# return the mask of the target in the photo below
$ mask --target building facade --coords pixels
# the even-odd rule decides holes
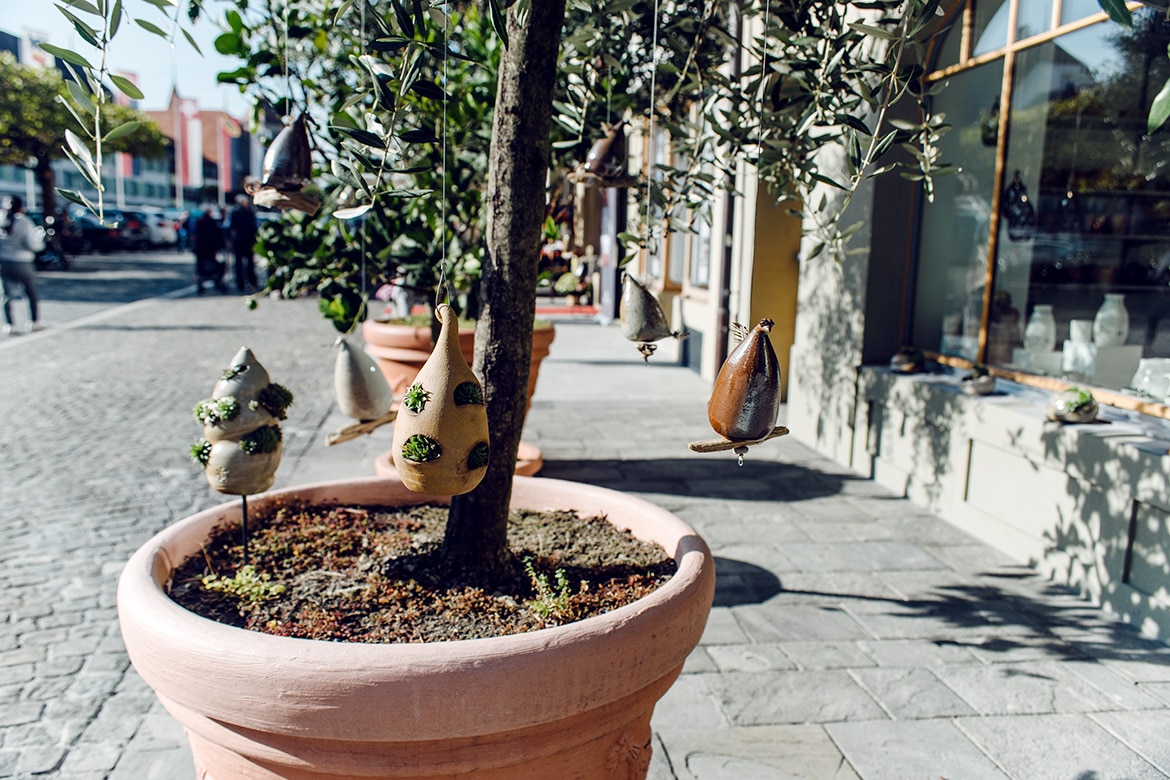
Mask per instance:
[[[678,346],[678,359],[712,380],[730,347],[726,323],[753,324],[764,315],[778,321],[772,337],[785,368],[791,434],[1082,593],[1153,635],[1170,636],[1170,369],[1170,129],[1148,130],[1149,108],[1170,77],[1170,27],[1161,11],[1137,9],[1132,31],[1107,19],[1096,0],[954,0],[944,5],[948,25],[930,44],[927,81],[945,83],[932,106],[954,128],[941,140],[942,158],[962,168],[958,175],[939,179],[931,202],[919,186],[893,175],[870,181],[852,200],[843,221],[867,225],[844,258],[807,257],[798,226],[771,194],[755,192],[748,170],[736,182],[745,195],[714,204],[708,227],[670,238],[660,252],[639,257],[637,270],[652,281],[676,327],[692,334]],[[1089,387],[1103,406],[1096,423],[1065,426],[1046,419],[1046,406],[1055,392],[1071,386]],[[973,363],[986,364],[999,377],[997,393],[974,398],[960,391],[959,379]],[[932,371],[907,376],[891,370],[889,358],[903,346],[933,357]]]
[[[208,203],[222,206],[231,200],[232,193],[239,192],[246,177],[257,174],[261,154],[257,142],[238,120],[225,112],[203,110],[196,99],[183,98],[173,91],[168,106],[165,110],[143,112],[155,120],[171,143],[163,158],[149,159],[120,153],[107,155],[103,162],[103,181],[109,202],[115,209],[145,206],[186,210]],[[40,38],[27,31],[21,35],[0,30],[0,50],[12,52],[25,66],[57,67],[67,79],[68,71],[36,45]],[[40,194],[30,171],[13,166],[0,166],[0,196],[19,195],[34,209],[40,209]],[[62,159],[52,163],[58,186],[96,197],[96,191],[68,160]],[[117,100],[133,107],[138,107],[121,92],[110,90]],[[135,82],[135,74],[121,73],[125,77]]]

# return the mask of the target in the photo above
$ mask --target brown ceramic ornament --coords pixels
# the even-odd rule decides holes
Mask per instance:
[[[312,168],[311,153],[306,117],[303,112],[292,124],[285,126],[273,141],[265,155],[262,166],[262,177],[259,182],[252,180],[245,187],[245,191],[251,195],[256,206],[283,209],[298,209],[312,216],[318,211],[321,203],[320,193],[306,186],[311,183]]]
[[[282,455],[282,434],[278,424],[291,400],[291,394],[281,386],[271,382],[267,372],[248,348],[244,346],[236,355],[231,365],[214,387],[212,397],[199,403],[194,414],[203,424],[204,439],[195,446],[193,454],[203,467],[209,483],[218,492],[235,495],[248,495],[265,491],[272,486]]]
[[[774,324],[771,319],[762,319],[728,357],[717,376],[708,406],[709,421],[716,433],[731,441],[748,442],[761,440],[773,432],[780,405],[780,372],[779,363],[768,336]]]
[[[436,495],[459,495],[470,491],[481,481],[486,470],[488,454],[488,426],[482,386],[460,351],[457,314],[448,306],[443,303],[435,309],[442,326],[432,353],[403,397],[395,424],[392,449],[395,467],[405,485],[412,491]]]
[[[358,421],[374,420],[383,416],[389,412],[394,400],[392,391],[387,380],[372,357],[361,347],[353,346],[343,339],[338,343],[339,351],[335,362],[334,381],[335,396],[340,411],[347,416]]]
[[[586,172],[601,177],[617,177],[626,175],[626,139],[624,131],[624,124],[619,122],[615,125],[605,127],[606,135],[594,142],[587,156],[585,167]]]

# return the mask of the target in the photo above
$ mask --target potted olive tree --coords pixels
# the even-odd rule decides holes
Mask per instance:
[[[674,578],[648,597],[604,616],[530,634],[422,645],[371,645],[310,641],[259,634],[199,618],[171,601],[165,592],[177,562],[198,552],[212,527],[240,522],[241,507],[233,502],[185,519],[146,544],[128,564],[119,586],[119,614],[127,649],[137,669],[188,731],[200,771],[213,778],[362,776],[423,777],[469,774],[486,778],[533,776],[644,776],[649,761],[650,713],[698,641],[714,593],[711,553],[689,527],[663,510],[634,498],[588,486],[512,477],[527,393],[535,297],[535,253],[544,216],[553,87],[564,4],[533,4],[522,24],[511,11],[504,31],[510,41],[501,58],[486,189],[484,262],[474,364],[486,387],[492,453],[479,489],[451,498],[441,565],[462,571],[467,578],[488,581],[510,565],[505,522],[510,505],[570,508],[599,515],[663,545],[678,563]],[[392,479],[360,479],[265,495],[253,501],[253,512],[272,502],[309,501],[352,505],[410,503],[425,500]],[[406,17],[399,32],[407,39],[415,21]]]

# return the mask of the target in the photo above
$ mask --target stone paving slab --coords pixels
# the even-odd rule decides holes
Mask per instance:
[[[543,449],[546,476],[583,480],[635,493],[682,515],[707,538],[717,559],[717,595],[701,643],[656,711],[651,780],[786,778],[1012,778],[1016,780],[1170,776],[1170,651],[1032,572],[800,443],[793,435],[753,448],[742,468],[731,454],[697,455],[685,443],[710,436],[704,409],[710,385],[690,370],[654,360],[647,366],[614,326],[563,320],[543,368],[523,438]],[[183,734],[129,665],[118,634],[113,602],[117,575],[132,550],[171,521],[225,500],[208,488],[184,452],[198,431],[189,414],[242,343],[253,345],[275,379],[296,392],[277,487],[373,473],[373,459],[390,447],[390,429],[329,449],[324,435],[345,423],[332,404],[333,330],[316,314],[315,301],[267,301],[250,313],[233,297],[156,299],[107,310],[61,298],[45,306],[56,328],[0,343],[0,419],[14,421],[0,432],[0,751],[0,778],[78,780],[193,780],[194,770]],[[161,265],[167,291],[190,271],[186,259],[174,257]]]

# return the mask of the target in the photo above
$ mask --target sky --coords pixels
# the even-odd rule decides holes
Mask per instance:
[[[159,110],[167,107],[172,86],[176,82],[181,96],[198,98],[201,108],[208,110],[223,109],[241,119],[246,118],[249,103],[234,85],[221,86],[216,84],[216,73],[237,68],[239,62],[216,53],[213,43],[219,32],[216,18],[201,18],[197,24],[189,27],[202,52],[201,57],[179,33],[173,48],[168,41],[124,20],[109,49],[108,60],[112,70],[135,72],[144,97],[137,105],[141,110]],[[81,40],[52,0],[0,0],[0,29],[19,36],[28,30],[47,35],[48,42],[87,55],[94,50]],[[142,17],[166,29],[165,18],[155,7],[142,0],[124,0],[127,12],[133,17]],[[223,4],[206,3],[205,10],[214,16]]]

